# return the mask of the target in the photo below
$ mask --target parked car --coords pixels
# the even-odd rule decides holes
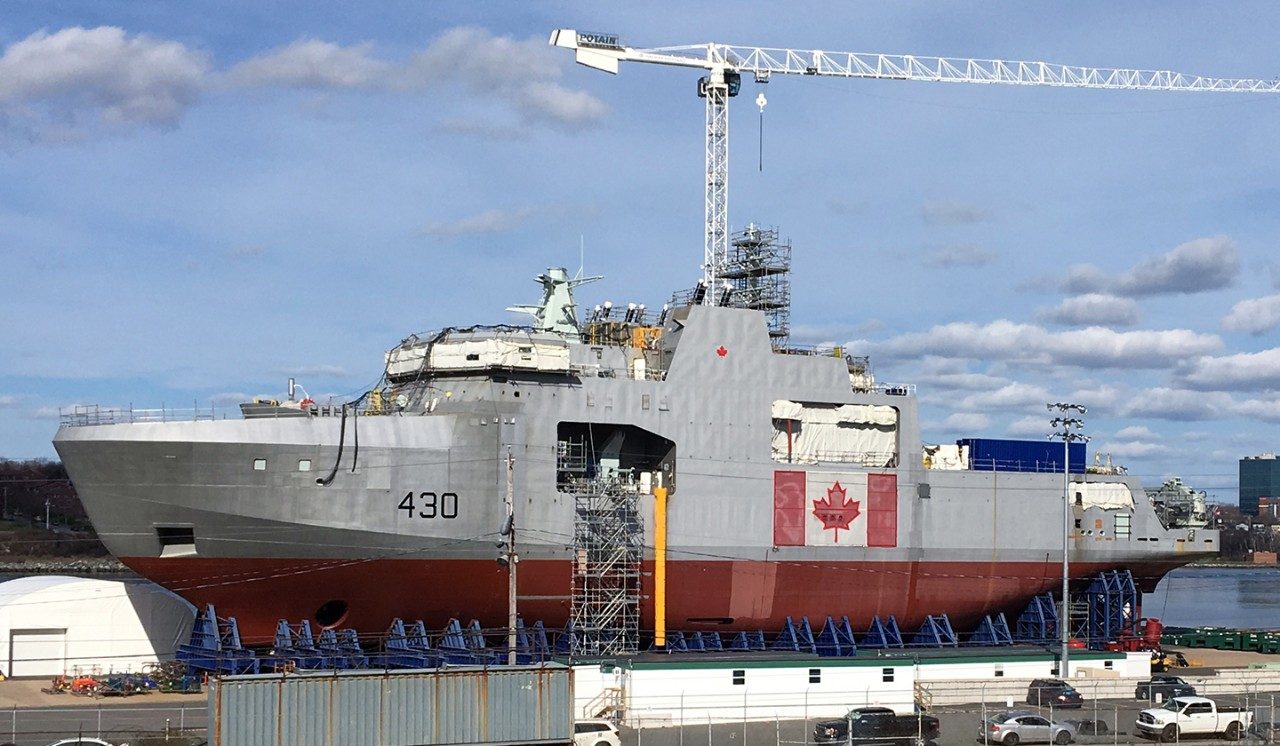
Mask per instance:
[[[1069,725],[1074,728],[1076,736],[1105,736],[1110,734],[1111,730],[1109,725],[1105,720],[1097,719],[1069,719],[1062,722]]]
[[[920,713],[908,715],[898,715],[893,709],[880,707],[865,707],[851,710],[844,718],[822,721],[815,725],[813,736],[815,743],[853,743],[861,746],[879,743],[900,744],[919,742],[929,744],[940,737],[940,724],[938,718]]]
[[[108,742],[97,738],[87,737],[76,737],[57,741],[49,746],[113,746]]]
[[[1077,735],[1074,726],[1066,722],[1053,723],[1039,714],[1023,711],[1008,711],[995,714],[982,723],[978,737],[980,742],[1015,746],[1020,743],[1040,742],[1060,745],[1073,743]]]
[[[1154,700],[1157,694],[1165,701],[1176,697],[1187,696],[1197,696],[1196,688],[1179,677],[1166,674],[1158,674],[1153,676],[1147,681],[1138,683],[1135,690],[1135,699],[1149,701]]]
[[[621,746],[620,734],[616,725],[612,721],[601,719],[587,719],[574,722],[574,731],[573,742],[574,746]]]
[[[1214,701],[1208,698],[1187,696],[1174,698],[1161,707],[1147,709],[1140,712],[1136,724],[1138,734],[1148,738],[1156,738],[1162,741],[1171,742],[1189,736],[1221,735],[1230,740],[1237,740],[1252,724],[1252,713],[1246,709],[1218,707]]]
[[[1078,708],[1083,706],[1083,697],[1067,682],[1057,679],[1034,679],[1029,686],[1026,700],[1027,704],[1039,706],[1051,706],[1057,708]]]

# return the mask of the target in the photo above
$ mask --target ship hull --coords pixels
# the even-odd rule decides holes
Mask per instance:
[[[1061,564],[1054,562],[767,562],[737,561],[677,561],[668,563],[667,622],[669,629],[706,630],[778,629],[789,618],[807,616],[817,625],[827,616],[847,615],[855,629],[865,629],[873,616],[894,616],[905,633],[918,628],[926,615],[946,613],[959,633],[974,628],[983,615],[1002,611],[1015,616],[1033,595],[1061,589]],[[126,565],[200,606],[212,602],[222,614],[235,616],[246,644],[269,644],[278,620],[326,622],[372,636],[384,634],[391,618],[422,619],[429,628],[443,628],[448,619],[478,620],[486,627],[505,626],[507,573],[492,560],[205,558],[124,557]],[[569,617],[570,561],[536,560],[520,563],[519,615],[529,623],[539,619],[551,629],[563,627]],[[1139,583],[1149,588],[1180,561],[1127,563]],[[1072,577],[1086,577],[1114,566],[1103,563],[1073,563]],[[345,612],[333,619],[317,619],[316,611],[338,600]],[[642,628],[654,628],[651,596],[642,603]]]
[[[330,414],[209,421],[68,421],[54,441],[102,542],[140,574],[238,621],[250,643],[268,643],[279,619],[348,627],[377,636],[397,617],[441,628],[450,617],[501,627],[507,615],[507,574],[497,563],[511,496],[520,557],[520,615],[554,629],[568,621],[574,577],[617,571],[612,588],[639,583],[641,628],[654,626],[652,574],[660,518],[665,526],[669,629],[777,629],[787,617],[808,616],[813,624],[844,615],[863,629],[873,616],[894,616],[904,631],[916,630],[926,615],[947,614],[962,632],[993,611],[1016,615],[1036,593],[1060,589],[1064,543],[1077,579],[1108,569],[1130,569],[1148,589],[1168,569],[1217,552],[1218,531],[1166,524],[1133,476],[935,468],[921,459],[917,403],[907,387],[855,390],[846,358],[775,354],[761,315],[740,309],[694,307],[664,332],[663,375],[650,376],[632,347],[571,344],[572,367],[557,374],[452,375],[404,389],[404,412],[347,418]],[[628,504],[625,510],[596,499],[606,493]],[[668,492],[661,508],[654,494],[658,485]],[[1064,516],[1064,489],[1074,494]]]

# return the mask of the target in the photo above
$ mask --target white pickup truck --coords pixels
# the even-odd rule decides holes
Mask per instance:
[[[1247,710],[1218,707],[1213,700],[1204,697],[1187,696],[1173,698],[1161,707],[1143,710],[1139,714],[1136,725],[1138,734],[1165,742],[1172,742],[1188,736],[1221,735],[1230,740],[1237,740],[1251,724],[1252,713]]]

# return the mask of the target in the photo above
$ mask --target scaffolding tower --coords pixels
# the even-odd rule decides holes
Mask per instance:
[[[637,484],[588,462],[586,444],[561,441],[559,449],[559,490],[573,495],[575,512],[573,549],[574,553],[570,622],[573,633],[572,654],[587,656],[612,656],[639,652],[641,580],[641,562],[643,558],[643,528],[640,517],[639,500],[642,493]]]
[[[743,230],[731,235],[725,267],[720,275],[731,287],[730,306],[762,311],[765,315],[774,348],[786,347],[790,332],[789,324],[791,287],[790,280],[792,246],[790,242],[780,240],[777,229],[763,229],[752,223]]]

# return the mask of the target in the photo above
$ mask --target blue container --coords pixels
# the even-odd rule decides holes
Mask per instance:
[[[1063,469],[1063,447],[1061,441],[1031,441],[974,438],[957,440],[957,445],[968,448],[968,465],[971,470],[1017,472],[1052,472],[1061,473]],[[1085,443],[1071,443],[1069,454],[1069,464],[1071,473],[1085,473]]]

